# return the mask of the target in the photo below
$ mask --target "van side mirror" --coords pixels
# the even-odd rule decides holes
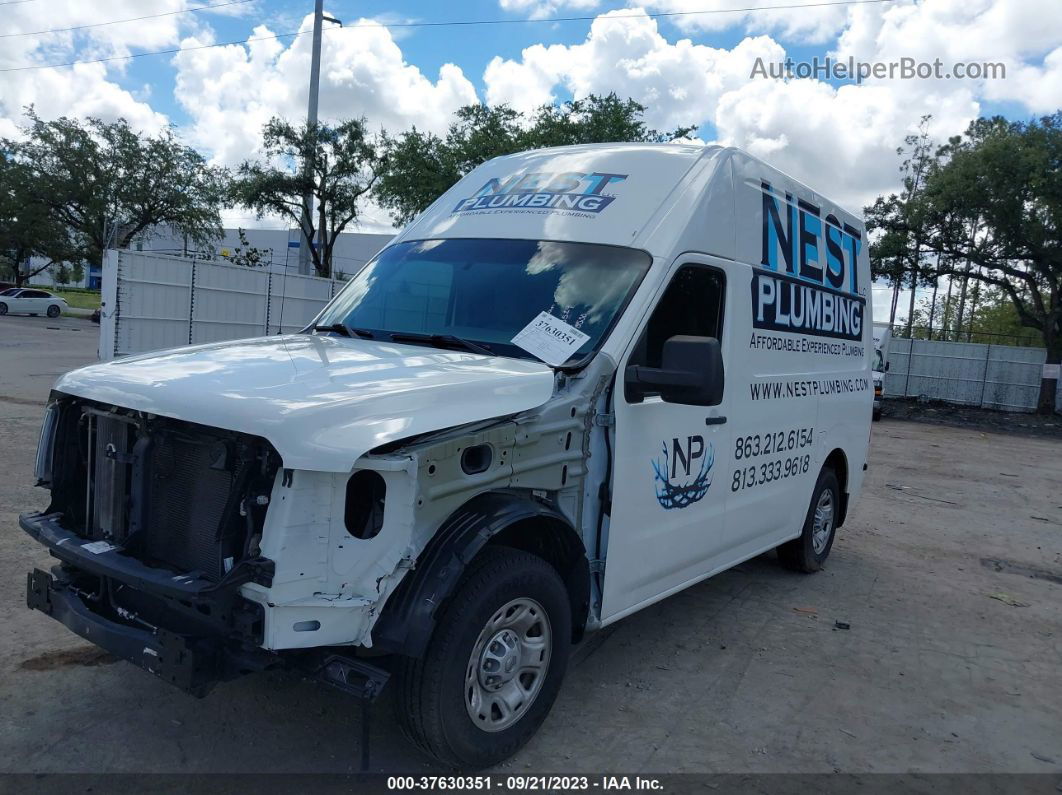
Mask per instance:
[[[717,338],[682,335],[670,337],[663,345],[661,368],[652,368],[640,365],[629,366],[625,373],[626,392],[630,398],[639,399],[649,395],[659,395],[666,402],[705,406],[718,405],[722,399],[724,384],[724,368],[720,343]]]
[[[890,363],[886,361],[885,366],[885,372],[888,372],[890,368]]]

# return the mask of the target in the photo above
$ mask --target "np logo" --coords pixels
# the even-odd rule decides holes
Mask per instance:
[[[703,437],[699,435],[692,435],[683,440],[673,437],[670,447],[666,441],[662,443],[662,455],[651,461],[654,474],[656,498],[661,506],[667,510],[684,508],[702,499],[712,483],[712,469],[714,462],[714,448],[710,441],[706,447]]]

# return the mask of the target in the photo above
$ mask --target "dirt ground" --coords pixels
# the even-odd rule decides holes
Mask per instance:
[[[1058,773],[1062,771],[1062,452],[1060,441],[887,419],[873,427],[871,464],[864,496],[840,534],[825,571],[808,577],[783,571],[772,555],[755,559],[628,618],[581,647],[555,708],[538,735],[501,772],[1009,772]],[[203,700],[195,700],[123,662],[113,661],[43,615],[24,608],[25,572],[50,560],[17,526],[17,512],[42,506],[46,495],[30,485],[40,410],[57,373],[95,357],[95,328],[81,320],[0,319],[0,523],[0,772],[351,772],[360,765],[359,710],[347,697],[326,687],[278,673],[253,676],[221,686]],[[427,772],[432,768],[399,737],[386,695],[372,712],[371,768],[379,772]]]

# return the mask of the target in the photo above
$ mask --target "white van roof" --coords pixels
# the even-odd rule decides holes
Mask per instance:
[[[700,251],[750,262],[760,262],[761,227],[766,195],[775,201],[776,217],[788,222],[786,205],[791,206],[795,218],[810,207],[824,223],[865,239],[862,221],[814,190],[743,151],[730,147],[672,144],[618,143],[569,146],[529,151],[493,159],[474,169],[407,227],[395,241],[440,238],[508,238],[575,241],[619,245],[647,250],[655,256],[668,256],[676,250]]]

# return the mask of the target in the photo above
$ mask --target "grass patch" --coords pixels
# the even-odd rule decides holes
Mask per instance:
[[[100,307],[100,291],[70,290],[52,290],[53,293],[67,301],[70,306],[76,308],[94,310]]]

